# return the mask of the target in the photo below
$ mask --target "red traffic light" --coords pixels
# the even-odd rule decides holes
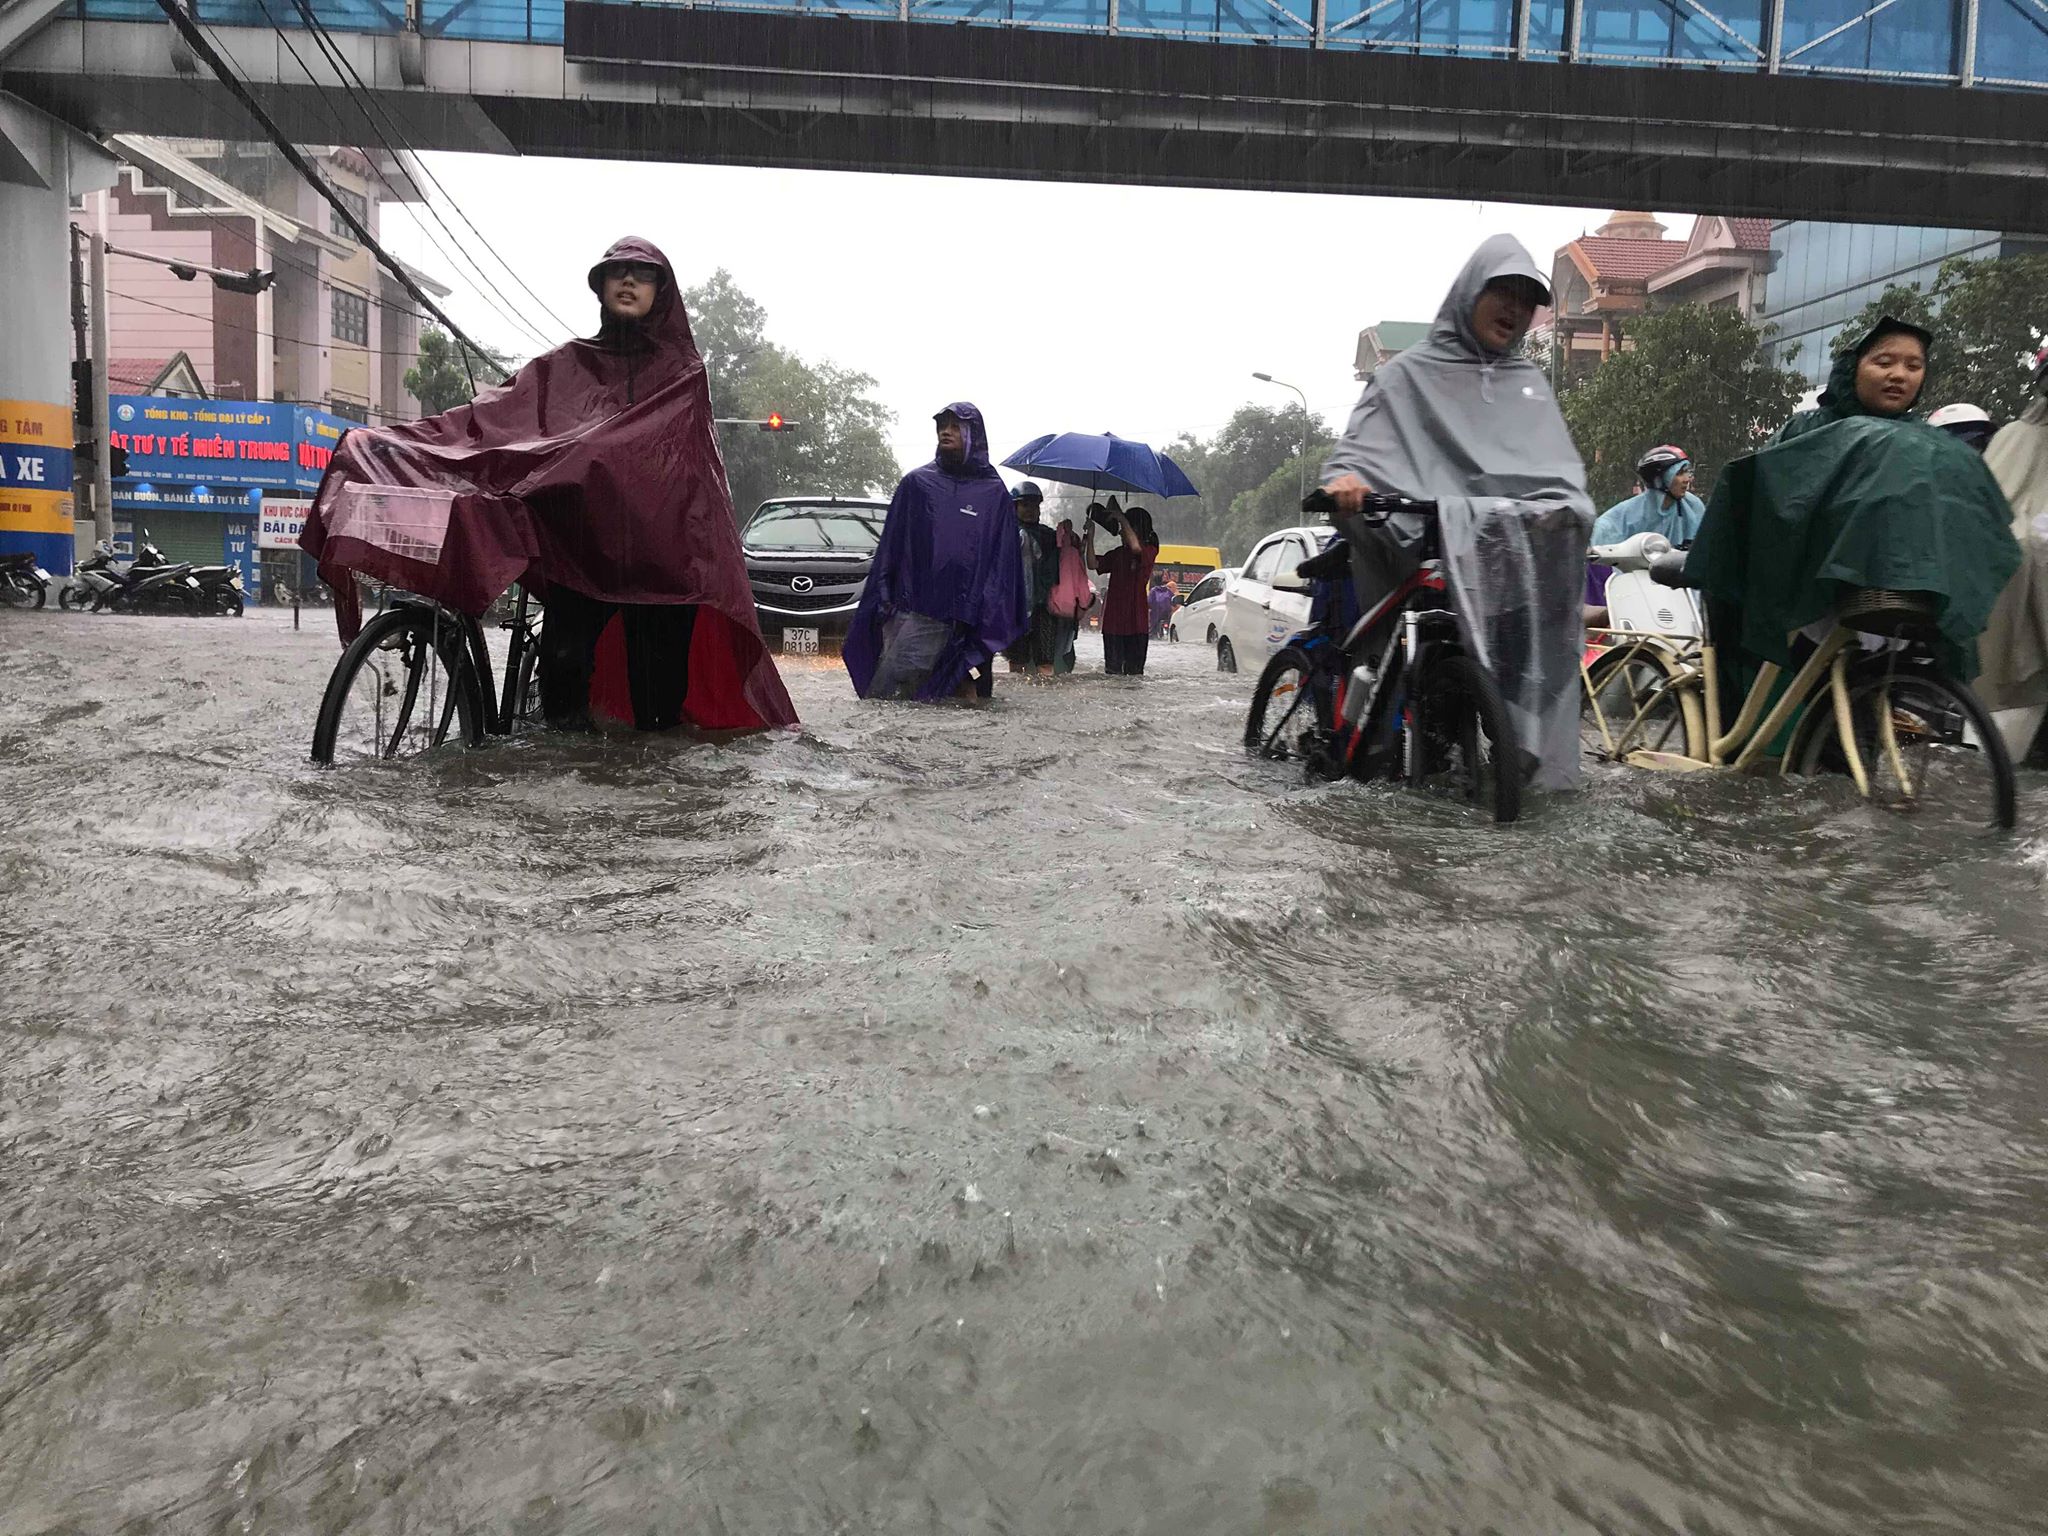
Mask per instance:
[[[780,432],[794,430],[801,424],[787,419],[779,412],[772,412],[767,418],[760,422],[760,430],[770,432]]]
[[[766,424],[769,431],[780,431],[783,425],[783,419],[780,413],[771,413]]]

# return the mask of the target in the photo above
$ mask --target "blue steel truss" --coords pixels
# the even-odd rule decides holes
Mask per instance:
[[[1225,44],[1353,50],[1381,53],[1896,80],[1968,88],[2048,89],[2048,0],[632,0],[638,4],[1165,38]],[[563,0],[308,0],[323,26],[336,31],[395,33],[411,27],[428,37],[560,45],[563,38]],[[208,26],[301,26],[294,0],[190,0],[195,14]],[[76,0],[79,13],[89,19],[154,21],[162,16],[154,0]]]

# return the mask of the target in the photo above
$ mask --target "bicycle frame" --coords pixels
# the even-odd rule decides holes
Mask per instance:
[[[1628,643],[1623,662],[1645,650],[1660,650],[1667,676],[1644,697],[1617,741],[1591,682],[1590,665],[1582,659],[1582,677],[1595,719],[1610,754],[1633,766],[1682,771],[1709,769],[1752,770],[1781,732],[1817,703],[1818,694],[1825,686],[1836,726],[1838,743],[1860,795],[1870,797],[1870,773],[1855,739],[1848,681],[1849,652],[1858,642],[1858,632],[1838,623],[1801,666],[1773,705],[1770,700],[1785,669],[1768,661],[1761,665],[1732,724],[1724,732],[1716,649],[1710,624],[1701,638],[1634,631],[1589,630],[1589,634],[1621,635]],[[1656,704],[1674,690],[1695,690],[1702,694],[1707,739],[1705,760],[1684,754],[1643,749],[1621,750]],[[1890,708],[1877,710],[1879,739],[1889,764],[1904,792],[1911,795],[1911,781],[1900,750]],[[1792,772],[1789,752],[1780,763],[1780,774]]]
[[[518,702],[515,697],[526,649],[539,643],[529,616],[529,596],[523,585],[518,588],[514,615],[507,627],[511,635],[502,687],[498,687],[482,620],[420,597],[402,594],[392,601],[431,610],[460,633],[464,647],[477,674],[485,717],[486,735],[509,735],[514,727]]]

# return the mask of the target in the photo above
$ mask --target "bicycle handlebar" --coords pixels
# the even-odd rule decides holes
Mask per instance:
[[[1398,512],[1426,516],[1436,516],[1438,509],[1437,503],[1378,493],[1367,493],[1358,514],[1370,522],[1379,523]],[[1318,489],[1303,498],[1301,505],[1303,512],[1332,516],[1340,510],[1336,501],[1326,490]]]

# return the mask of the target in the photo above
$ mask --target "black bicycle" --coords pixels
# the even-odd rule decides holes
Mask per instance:
[[[538,679],[538,605],[521,585],[501,627],[510,632],[501,692],[497,688],[483,622],[413,594],[393,593],[346,648],[327,684],[316,721],[310,756],[318,763],[396,759],[435,749],[453,740],[468,746],[480,745],[487,735],[507,735],[540,719]]]
[[[1262,759],[1300,761],[1310,779],[1388,779],[1459,797],[1490,810],[1497,823],[1518,817],[1527,761],[1516,739],[1496,680],[1465,644],[1445,577],[1436,504],[1374,494],[1359,513],[1335,517],[1342,538],[1320,556],[1281,576],[1278,585],[1317,592],[1310,628],[1293,636],[1265,667],[1254,690],[1244,733],[1246,749]],[[1303,500],[1304,512],[1334,515],[1335,502],[1320,490]]]

